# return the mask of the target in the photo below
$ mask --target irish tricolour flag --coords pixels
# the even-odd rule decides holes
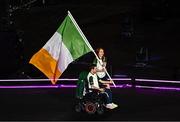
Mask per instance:
[[[52,83],[55,84],[57,80],[65,70],[71,62],[72,62],[81,56],[93,50],[89,43],[80,29],[70,12],[68,10],[68,15],[66,16],[64,20],[60,26],[54,34],[44,46],[35,54],[33,56],[30,60],[30,63],[37,67],[40,71],[44,73],[50,80],[51,78]]]

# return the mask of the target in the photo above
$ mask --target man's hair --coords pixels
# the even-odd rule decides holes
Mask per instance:
[[[89,67],[89,70],[93,69],[97,66],[95,64],[91,64]]]

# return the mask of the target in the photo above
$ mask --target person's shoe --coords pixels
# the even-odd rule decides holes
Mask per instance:
[[[106,108],[110,109],[114,109],[115,108],[112,104],[108,104],[107,103]]]
[[[118,107],[118,105],[114,103],[112,103],[112,106],[116,107],[114,108]]]

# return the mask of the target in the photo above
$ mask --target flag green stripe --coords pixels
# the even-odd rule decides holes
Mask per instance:
[[[81,36],[80,34],[74,25],[69,16],[66,16],[66,17],[63,22],[58,29],[57,32],[61,34],[62,36],[62,40],[65,46],[67,47],[73,58],[73,60],[74,60],[87,53],[91,51],[87,45],[86,44],[84,40]]]

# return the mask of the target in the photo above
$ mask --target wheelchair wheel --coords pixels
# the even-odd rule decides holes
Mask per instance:
[[[85,111],[89,114],[94,114],[96,111],[96,107],[97,107],[95,103],[89,102],[87,102],[85,106]]]
[[[75,111],[77,112],[81,112],[83,110],[83,106],[79,103],[80,104],[75,105]]]
[[[97,109],[97,114],[102,115],[104,112],[104,106],[100,105]]]

